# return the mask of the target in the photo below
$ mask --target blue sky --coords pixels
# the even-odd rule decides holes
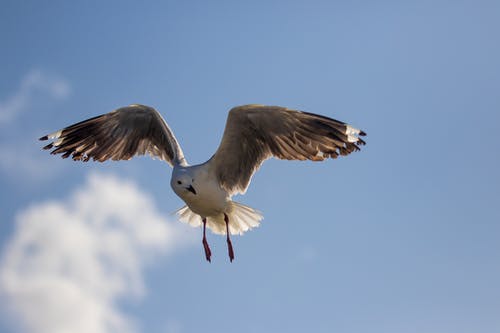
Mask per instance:
[[[183,333],[205,331],[238,332],[500,332],[500,190],[499,118],[500,96],[500,4],[496,1],[463,1],[251,1],[192,1],[134,2],[2,1],[0,13],[0,182],[1,186],[0,217],[0,331],[8,333],[71,332],[122,332]],[[200,230],[183,225],[170,214],[183,204],[169,188],[170,170],[167,164],[141,157],[128,162],[76,163],[46,154],[35,139],[59,128],[134,102],[157,107],[174,131],[190,164],[205,162],[218,147],[228,110],[235,105],[253,103],[281,105],[343,120],[368,132],[366,148],[344,159],[319,163],[270,160],[262,165],[246,195],[235,199],[265,213],[261,227],[233,240],[237,260],[229,264],[223,236],[208,235],[214,254],[211,265],[204,261]]]

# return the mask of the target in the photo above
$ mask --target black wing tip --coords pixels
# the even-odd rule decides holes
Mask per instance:
[[[68,151],[67,151],[63,154],[60,156],[64,159],[65,159],[69,157],[69,156],[74,152],[70,150]]]
[[[39,138],[40,141],[44,141],[48,140],[48,135],[46,135]]]
[[[53,143],[51,143],[47,145],[42,148],[44,150],[48,150],[52,148],[53,148],[54,144],[53,146]]]
[[[361,130],[359,134],[361,136],[366,136],[367,135],[366,132],[365,132]]]

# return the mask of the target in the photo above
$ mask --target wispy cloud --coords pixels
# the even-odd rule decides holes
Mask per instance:
[[[158,212],[152,199],[132,183],[113,176],[95,174],[90,176],[82,188],[75,190],[66,200],[38,203],[24,210],[17,216],[15,233],[5,249],[0,264],[0,294],[5,310],[21,323],[23,332],[38,333],[70,332],[81,333],[135,332],[133,321],[122,312],[117,305],[117,301],[125,297],[141,297],[145,291],[143,280],[143,268],[155,256],[169,254],[193,242],[179,231],[180,225],[170,222]]]
[[[60,76],[36,69],[29,72],[21,79],[21,83],[11,95],[0,101],[0,128],[4,137],[0,145],[0,171],[9,176],[24,184],[33,184],[33,181],[39,181],[47,178],[47,168],[41,168],[41,165],[48,165],[48,161],[39,158],[40,145],[35,144],[38,133],[29,132],[34,125],[30,122],[22,122],[22,115],[33,111],[42,101],[53,100],[57,101],[65,99],[70,95],[70,83]]]
[[[61,163],[51,163],[50,159],[44,158],[40,158],[39,152],[40,146],[33,135],[30,142],[25,142],[24,139],[14,140],[7,140],[0,143],[0,172],[6,174],[8,179],[15,180],[17,185],[21,184],[31,186],[38,186],[38,183],[50,181],[61,170],[68,164]]]
[[[22,79],[20,84],[16,91],[9,96],[6,100],[0,102],[0,125],[10,122],[17,116],[28,108],[33,101],[34,96],[37,91],[43,92],[50,97],[58,100],[65,99],[70,94],[70,85],[66,80],[58,76],[49,74],[40,70],[32,70]]]

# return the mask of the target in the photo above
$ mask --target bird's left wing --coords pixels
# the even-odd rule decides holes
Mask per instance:
[[[347,155],[354,151],[359,150],[359,145],[366,144],[359,136],[365,136],[364,132],[342,122],[326,117],[314,114],[292,110],[280,106],[243,105],[230,110],[221,144],[209,163],[218,180],[222,187],[232,194],[245,192],[252,176],[264,160],[273,156],[280,159],[321,161],[327,158],[335,158],[340,155]]]
[[[159,113],[154,108],[143,105],[133,104],[113,111],[69,126],[54,133],[41,137],[40,140],[55,140],[43,148],[52,150],[51,154],[62,154],[63,159],[72,156],[73,160],[87,161],[91,158],[96,161],[102,162],[109,159],[116,160],[127,160],[136,155],[143,155],[147,153],[154,157],[160,158],[170,164],[178,163],[184,159],[183,153],[174,135]]]

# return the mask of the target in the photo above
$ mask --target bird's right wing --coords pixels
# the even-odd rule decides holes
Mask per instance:
[[[55,140],[43,149],[53,149],[51,154],[62,154],[63,159],[72,156],[73,160],[87,161],[91,159],[101,162],[109,159],[116,160],[127,160],[136,155],[143,155],[147,153],[154,157],[160,158],[170,164],[179,163],[184,160],[183,153],[174,135],[159,113],[153,108],[148,106],[133,104],[113,111],[69,126],[63,129],[40,138],[40,140]]]
[[[335,158],[340,155],[347,155],[354,151],[359,150],[359,146],[366,143],[358,136],[365,136],[364,132],[342,122],[323,116],[310,113],[297,111],[277,106],[245,105],[231,109],[228,116],[226,126],[221,144],[215,154],[209,162],[220,184],[230,193],[244,193],[253,174],[264,160],[273,156],[280,159],[321,161],[327,158]]]

